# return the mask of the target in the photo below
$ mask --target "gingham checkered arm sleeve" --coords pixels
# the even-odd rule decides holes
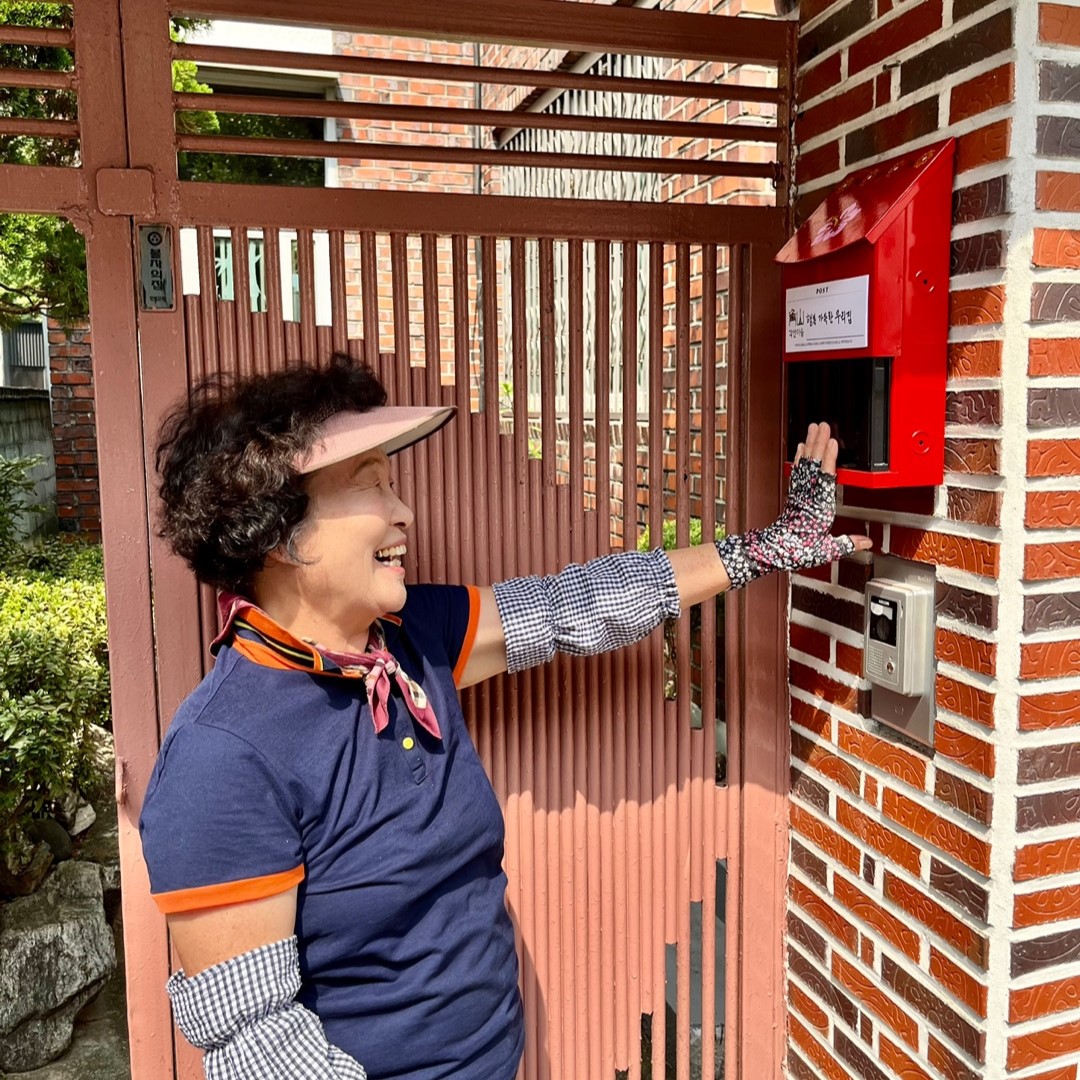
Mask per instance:
[[[645,637],[665,620],[676,618],[682,609],[672,564],[661,548],[647,553],[631,552],[600,557],[582,565],[574,563],[555,575],[513,579],[495,584],[493,588],[505,637],[508,671],[515,672],[550,661],[557,651],[575,655],[594,655],[629,645]]]
[[[177,1025],[191,1044],[204,1052],[204,1069],[207,1080],[366,1080],[366,1070],[350,1056],[329,1044],[317,1016],[293,1000],[300,987],[299,960],[295,936],[254,950],[214,966],[189,979],[180,970],[169,979],[167,987]]]

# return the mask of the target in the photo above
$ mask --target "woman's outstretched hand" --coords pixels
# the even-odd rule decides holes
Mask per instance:
[[[723,539],[715,545],[734,588],[740,588],[769,573],[805,569],[829,563],[855,551],[869,550],[873,543],[864,535],[831,536],[836,510],[836,468],[838,445],[826,423],[810,424],[805,442],[800,443],[796,451],[787,500],[778,520],[767,527]]]

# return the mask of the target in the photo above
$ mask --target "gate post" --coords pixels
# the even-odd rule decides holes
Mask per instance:
[[[137,1080],[166,1080],[174,1075],[171,1014],[162,986],[169,972],[165,926],[151,899],[137,828],[139,810],[159,744],[145,456],[132,224],[131,215],[115,216],[109,181],[129,165],[119,3],[115,0],[89,0],[77,8],[75,21],[82,166],[88,180],[85,216],[80,225],[85,230],[98,441],[101,464],[101,495],[117,788],[131,1074]]]

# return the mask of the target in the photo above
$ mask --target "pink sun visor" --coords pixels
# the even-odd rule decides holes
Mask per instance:
[[[306,454],[299,456],[294,463],[297,473],[306,474],[378,448],[391,455],[434,434],[449,422],[456,413],[456,407],[398,406],[383,406],[364,412],[344,411],[331,416],[322,426],[319,438]]]

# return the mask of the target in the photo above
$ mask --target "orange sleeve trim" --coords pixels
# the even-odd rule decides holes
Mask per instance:
[[[479,623],[481,600],[479,587],[473,586],[467,586],[470,604],[469,618],[465,638],[456,664],[453,671],[453,678],[455,685],[459,685],[475,643]]]
[[[153,895],[154,900],[162,914],[172,914],[212,908],[265,898],[285,892],[297,885],[304,879],[305,869],[302,864],[294,869],[264,876],[205,886],[172,891]]]

